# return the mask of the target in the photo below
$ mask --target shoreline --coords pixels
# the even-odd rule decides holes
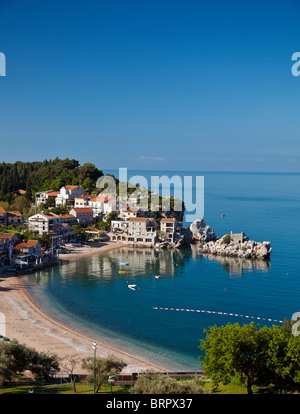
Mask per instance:
[[[81,367],[81,359],[87,357],[93,357],[92,342],[97,342],[97,356],[107,356],[112,354],[126,362],[128,366],[122,371],[125,373],[140,372],[147,369],[164,372],[171,370],[156,364],[141,357],[133,355],[103,340],[97,336],[93,337],[57,320],[46,312],[31,296],[22,280],[22,275],[16,276],[6,276],[0,275],[0,311],[5,315],[5,333],[1,332],[2,335],[11,339],[15,339],[19,342],[40,351],[56,353],[62,360],[66,359],[69,355],[77,356],[79,363],[76,369],[77,374],[85,372]],[[76,248],[76,253],[64,254],[62,260],[70,260],[97,254],[101,254],[113,249],[118,249],[127,246],[114,243],[101,243],[101,246],[95,247],[85,246],[81,248]]]
[[[123,243],[109,242],[94,242],[94,243],[80,247],[72,247],[71,249],[67,249],[68,253],[63,254],[59,254],[59,258],[62,262],[80,258],[92,256],[92,255],[105,253],[112,250],[115,250],[127,247],[127,244]]]

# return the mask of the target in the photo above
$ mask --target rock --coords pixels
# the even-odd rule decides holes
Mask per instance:
[[[209,227],[211,226],[206,225],[205,221],[201,218],[199,218],[192,223],[190,227],[190,230],[192,233],[194,240],[202,242],[206,242],[213,241],[217,240],[218,238],[215,234],[214,230]]]
[[[270,242],[258,242],[251,240],[246,239],[241,243],[239,244],[231,242],[227,243],[224,242],[224,235],[222,238],[214,242],[215,241],[208,242],[198,247],[198,251],[201,253],[206,253],[216,255],[233,257],[248,258],[254,258],[265,259],[269,258],[272,250]]]

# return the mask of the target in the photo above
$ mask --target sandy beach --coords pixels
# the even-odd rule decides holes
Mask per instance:
[[[113,345],[103,341],[98,337],[90,337],[56,320],[45,312],[33,299],[29,294],[21,279],[21,276],[6,276],[0,275],[0,310],[5,318],[5,324],[0,324],[1,334],[11,339],[16,339],[21,343],[34,348],[39,351],[49,351],[58,355],[60,359],[65,359],[70,355],[75,355],[78,359],[79,363],[76,369],[76,373],[84,373],[81,367],[81,359],[93,355],[92,342],[95,341],[98,343],[97,350],[97,356],[105,356],[113,354],[126,362],[128,366],[124,369],[124,373],[140,372],[146,369],[151,369],[159,371],[168,371],[165,367],[158,366],[148,361],[130,354],[113,346]],[[124,245],[106,242],[95,244],[92,246],[86,245],[82,247],[72,248],[72,252],[59,256],[63,260],[70,260],[97,254],[104,253],[110,250],[122,248]]]

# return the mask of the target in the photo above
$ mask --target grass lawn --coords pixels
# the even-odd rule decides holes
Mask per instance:
[[[24,384],[17,383],[14,384],[10,387],[6,387],[0,388],[0,394],[32,394],[36,393],[41,394],[74,394],[73,389],[71,384],[40,384],[42,383],[35,384],[31,382],[29,383],[22,383]],[[80,383],[76,383],[76,394],[93,394],[93,386],[90,384]],[[119,386],[117,385],[112,387],[112,394],[122,394],[128,392],[128,386]],[[97,394],[110,394],[111,390],[109,386],[101,387]]]

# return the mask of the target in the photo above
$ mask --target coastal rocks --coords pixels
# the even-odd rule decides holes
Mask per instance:
[[[242,242],[238,243],[231,241],[229,235],[225,235],[220,239],[216,241],[211,241],[200,246],[199,245],[198,251],[201,253],[206,253],[215,255],[244,258],[249,258],[268,259],[270,256],[272,250],[271,243],[266,241],[262,242],[258,242],[245,238]]]
[[[202,242],[205,242],[216,241],[218,238],[215,234],[214,230],[209,227],[211,226],[206,225],[205,221],[201,218],[199,218],[192,223],[190,227],[190,230],[192,233],[194,240]]]
[[[190,231],[194,241],[199,242],[198,252],[207,254],[231,257],[247,258],[252,259],[268,259],[272,251],[271,244],[269,241],[259,242],[254,241],[245,236],[244,232],[233,234],[234,233],[224,235],[222,238],[217,237],[213,229],[208,226],[202,218],[199,218],[190,225]]]

